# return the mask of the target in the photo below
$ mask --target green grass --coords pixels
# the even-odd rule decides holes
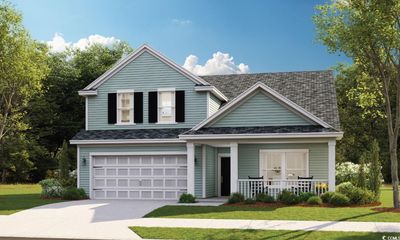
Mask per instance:
[[[355,232],[340,232],[306,231],[268,230],[245,230],[223,229],[211,229],[189,228],[168,228],[146,227],[131,227],[129,228],[143,238],[150,239],[179,239],[202,240],[206,239],[209,240],[220,240],[225,239],[236,240],[263,240],[267,239],[282,240],[298,240],[302,239],[325,240],[337,239],[338,240],[355,240],[359,239],[366,240],[375,240],[382,239],[383,236],[399,236],[399,233],[377,233]]]
[[[144,217],[188,218],[207,219],[243,219],[266,220],[310,220],[333,221],[359,221],[400,222],[400,213],[382,212],[378,212],[371,209],[375,207],[342,207],[332,208],[310,207],[293,206],[273,207],[254,207],[250,206],[166,206],[155,210]],[[388,187],[382,188],[381,201],[382,203],[380,207],[392,207],[392,190]]]
[[[23,210],[34,207],[51,203],[59,202],[62,200],[57,200],[41,199],[40,197],[41,187],[37,184],[0,184],[0,215],[7,215]]]

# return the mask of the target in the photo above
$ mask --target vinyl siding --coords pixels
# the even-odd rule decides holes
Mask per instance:
[[[212,115],[219,110],[221,103],[221,102],[217,97],[210,93],[208,99],[209,97],[208,104],[208,116],[210,116]]]
[[[253,95],[243,101],[242,104],[209,125],[213,127],[233,127],[256,126],[267,126],[302,125],[313,125],[311,121],[305,119],[297,113],[292,111],[271,97],[260,91],[256,91]]]
[[[328,179],[328,143],[293,143],[291,144],[239,144],[239,148],[238,152],[239,156],[238,164],[239,168],[239,178],[246,179],[250,176],[259,176],[259,154],[261,149],[309,149],[309,175],[317,179]]]
[[[187,128],[192,127],[207,117],[207,92],[195,92],[194,88],[195,83],[167,65],[149,53],[145,52],[104,83],[98,89],[98,96],[88,96],[88,130],[121,129],[159,128]],[[185,90],[185,122],[174,124],[160,124],[148,123],[148,91],[157,91],[157,88],[174,88],[177,90]],[[135,125],[122,125],[108,124],[107,111],[107,99],[108,93],[112,93],[124,89],[132,89],[137,92],[143,92],[143,122]]]
[[[80,145],[79,169],[80,187],[84,189],[89,194],[89,187],[90,175],[89,177],[90,161],[89,154],[92,152],[160,152],[177,151],[181,151],[186,152],[186,144],[165,145],[159,144],[157,145],[142,145],[120,146],[101,145],[95,146],[90,146]],[[86,160],[86,165],[83,164],[83,158],[87,159]]]
[[[200,146],[196,146],[195,149],[195,196],[199,198],[203,197],[202,196],[202,185],[203,187],[202,180],[202,147]]]
[[[217,165],[216,156],[217,152],[215,148],[210,146],[206,146],[206,197],[212,197],[217,195],[216,180],[217,182]]]

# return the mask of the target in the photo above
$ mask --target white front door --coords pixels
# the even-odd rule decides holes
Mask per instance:
[[[264,179],[279,180],[285,180],[296,179],[299,177],[307,177],[309,173],[308,166],[308,149],[280,149],[278,150],[260,150],[260,175],[264,177]]]
[[[119,155],[102,156],[92,155],[92,193],[91,197],[95,199],[177,199],[183,193],[187,191],[187,164],[186,155],[145,155],[117,156]]]

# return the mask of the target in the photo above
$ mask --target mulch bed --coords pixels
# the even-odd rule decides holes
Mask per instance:
[[[243,203],[225,203],[224,206],[229,206],[248,207],[276,207],[274,208],[291,206],[306,207],[314,207],[333,208],[341,208],[346,207],[351,208],[368,207],[372,207],[382,205],[380,204],[382,203],[378,202],[362,205],[356,205],[342,206],[344,207],[338,206],[333,206],[329,204],[315,205],[311,205],[304,203],[302,203],[294,205],[287,205],[279,202],[271,203],[267,203],[257,202],[254,204],[246,204],[242,202]],[[389,209],[387,208],[374,208],[377,209]]]
[[[400,209],[392,208],[384,207],[380,207],[382,208],[372,208],[372,210],[380,212],[389,212],[396,213],[400,213]]]

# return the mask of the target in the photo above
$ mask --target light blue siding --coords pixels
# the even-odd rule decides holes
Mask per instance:
[[[290,110],[285,106],[278,102],[276,100],[260,91],[257,91],[256,93],[245,100],[242,104],[220,118],[210,125],[213,127],[231,127],[254,126],[273,126],[296,125],[313,125],[311,121],[305,119],[297,113]]]
[[[90,178],[89,173],[90,165],[90,158],[88,154],[98,152],[139,152],[162,152],[179,151],[186,152],[186,144],[177,144],[171,145],[163,144],[165,145],[157,144],[154,145],[142,145],[120,146],[103,145],[101,146],[85,146],[83,145],[79,146],[79,173],[80,185],[85,191],[89,192],[89,184]],[[86,164],[82,163],[84,158],[86,159]]]
[[[118,129],[162,128],[187,128],[192,127],[207,117],[207,96],[206,92],[195,92],[194,88],[195,83],[147,52],[144,53],[108,80],[98,88],[98,96],[88,96],[88,130]],[[157,88],[173,88],[185,91],[185,122],[176,124],[160,124],[148,123],[148,92],[153,91],[157,91]],[[137,92],[143,92],[143,123],[134,125],[120,125],[108,124],[107,109],[108,93],[112,93],[124,89],[132,89]]]
[[[215,148],[210,146],[206,146],[206,197],[212,197],[217,195],[216,180],[217,182],[217,152]]]
[[[213,115],[214,113],[218,111],[221,105],[221,102],[217,97],[210,93],[209,96],[209,101],[208,112],[209,116]]]
[[[239,178],[246,179],[250,176],[259,176],[259,163],[260,149],[309,149],[309,175],[317,179],[328,179],[328,143],[292,143],[290,144],[239,144],[238,154],[239,156],[238,162],[239,172]]]
[[[203,190],[202,188],[203,184],[202,179],[202,172],[203,174],[202,167],[202,150],[201,146],[196,146],[195,149],[195,196],[201,199]]]

